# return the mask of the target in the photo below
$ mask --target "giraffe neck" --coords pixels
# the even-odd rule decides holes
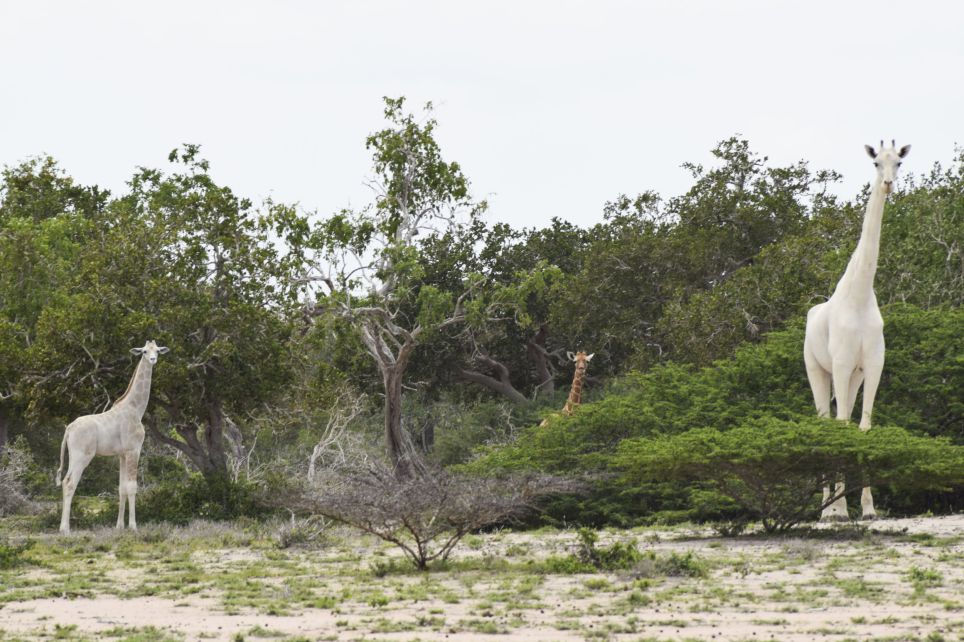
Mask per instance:
[[[844,274],[837,286],[837,291],[843,290],[851,299],[863,299],[873,294],[873,285],[878,262],[882,217],[886,196],[879,176],[872,187],[863,222],[861,236]]]
[[[126,391],[114,404],[112,408],[127,407],[135,409],[139,416],[143,416],[148,404],[151,384],[153,365],[143,356],[139,362]]]
[[[581,394],[583,386],[583,380],[586,372],[582,369],[577,368],[575,374],[569,396],[563,410],[563,414],[570,415],[576,406],[580,405],[581,401]]]

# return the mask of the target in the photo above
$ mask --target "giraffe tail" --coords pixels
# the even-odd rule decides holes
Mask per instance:
[[[60,462],[59,467],[57,471],[56,482],[56,486],[61,486],[61,474],[63,467],[64,454],[67,438],[69,431],[69,427],[65,431],[61,446],[60,453]]]

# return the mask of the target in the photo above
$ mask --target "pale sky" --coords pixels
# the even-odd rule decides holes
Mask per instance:
[[[777,165],[807,159],[813,168],[833,168],[845,175],[838,192],[849,198],[873,175],[861,145],[891,138],[914,145],[903,171],[921,172],[952,159],[956,143],[964,143],[964,2],[719,0],[650,2],[354,0],[348,1],[0,1],[0,164],[9,165],[39,154],[51,154],[82,184],[96,183],[119,193],[137,166],[166,167],[166,153],[182,142],[200,143],[217,179],[256,201],[268,196],[326,214],[371,200],[363,183],[371,168],[363,139],[383,125],[381,96],[406,95],[413,107],[433,100],[444,155],[462,164],[477,197],[490,200],[490,218],[527,226],[542,225],[555,215],[584,226],[598,222],[606,200],[651,189],[672,197],[690,186],[682,161],[710,163],[709,149],[737,132]]]

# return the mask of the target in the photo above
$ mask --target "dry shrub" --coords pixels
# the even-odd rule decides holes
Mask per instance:
[[[289,507],[341,521],[398,546],[418,569],[426,569],[431,561],[447,559],[452,550],[465,535],[489,526],[507,523],[536,508],[540,500],[552,495],[577,491],[576,482],[539,473],[498,478],[471,476],[428,466],[421,462],[404,468],[415,473],[400,477],[395,470],[383,464],[370,462],[366,467],[328,471],[318,477],[315,484],[285,500]]]
[[[0,517],[34,509],[34,504],[29,498],[24,481],[28,473],[32,461],[30,454],[22,440],[18,440],[0,451]]]

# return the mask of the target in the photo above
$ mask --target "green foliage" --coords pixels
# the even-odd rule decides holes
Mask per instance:
[[[652,551],[642,552],[638,549],[635,540],[619,541],[603,547],[598,546],[598,535],[594,530],[587,528],[578,529],[579,547],[576,553],[565,557],[550,557],[544,563],[544,567],[548,573],[568,574],[591,573],[599,571],[630,571],[632,576],[639,578],[652,577],[705,577],[708,573],[707,565],[690,551],[684,555],[673,552],[669,556],[659,555]]]
[[[581,563],[589,565],[598,570],[622,570],[631,568],[644,557],[637,548],[635,541],[625,541],[615,542],[606,547],[598,547],[598,534],[590,528],[579,528],[578,533],[580,543],[578,552],[576,556]]]
[[[39,292],[43,297],[29,325],[29,349],[22,351],[22,375],[15,391],[26,421],[60,428],[76,416],[106,409],[125,389],[135,366],[128,349],[151,338],[172,348],[155,369],[150,410],[145,422],[156,438],[183,451],[202,472],[216,475],[226,473],[226,457],[221,440],[227,418],[242,416],[272,400],[291,376],[286,349],[299,289],[291,275],[300,270],[305,224],[289,208],[268,202],[262,212],[213,181],[197,146],[188,145],[169,156],[178,166],[170,176],[156,170],[141,169],[130,182],[130,192],[82,218],[70,210],[40,221],[39,226],[60,226],[73,242],[35,251],[38,264],[57,267]],[[204,440],[197,438],[202,425],[211,436]],[[283,251],[276,242],[279,238],[287,242]],[[0,351],[6,343],[0,330]],[[78,238],[77,227],[87,236]]]
[[[137,509],[139,522],[164,521],[183,525],[194,519],[227,520],[243,517],[259,518],[267,515],[271,512],[261,501],[258,487],[243,479],[234,481],[227,477],[205,476],[198,474],[192,474],[180,479],[168,479],[138,494]]]
[[[665,309],[654,332],[664,356],[701,365],[730,355],[743,341],[756,341],[831,294],[859,237],[868,194],[866,190],[851,203],[839,203],[823,191],[814,193],[809,219],[774,237],[751,261],[705,291],[676,297]],[[957,307],[964,299],[964,155],[963,151],[949,170],[937,166],[926,176],[905,178],[903,191],[892,196],[885,206],[875,290],[880,304],[910,303],[923,308]],[[640,363],[652,362],[652,355],[642,351],[635,360]]]
[[[30,560],[24,554],[31,548],[32,548],[35,542],[31,540],[27,540],[19,544],[13,544],[5,539],[0,539],[0,570],[5,570],[14,568],[29,563]]]
[[[692,343],[672,334],[681,322],[662,322],[664,316],[678,317],[671,311],[686,306],[690,299],[717,288],[754,261],[761,250],[806,228],[809,219],[827,205],[826,184],[839,178],[832,172],[811,172],[803,161],[787,167],[767,167],[767,159],[752,152],[747,141],[731,138],[719,143],[713,152],[718,164],[709,168],[691,164],[683,165],[691,172],[694,184],[685,194],[664,202],[657,194],[645,193],[634,199],[622,197],[606,207],[606,222],[593,229],[593,242],[580,272],[573,275],[553,307],[553,325],[565,331],[569,343],[584,346],[598,354],[597,371],[623,371],[635,352],[637,364],[648,364],[680,353],[682,359],[702,354],[701,366],[729,353],[706,353],[705,343],[717,342],[714,331],[730,322],[730,310],[716,326],[684,334]],[[740,308],[736,309],[740,329],[745,323]],[[699,305],[691,311],[700,314]]]
[[[943,489],[964,483],[964,447],[950,445],[949,440],[915,436],[899,428],[878,426],[866,433],[831,419],[812,419],[789,421],[766,418],[751,421],[727,431],[710,428],[696,429],[680,434],[625,440],[620,447],[614,464],[626,471],[628,480],[655,479],[696,480],[713,484],[719,492],[762,521],[766,531],[785,530],[814,515],[822,506],[815,498],[823,487],[833,482],[836,475],[844,475],[850,482],[849,492],[858,492],[864,486],[888,485],[898,489]]]
[[[633,374],[615,382],[597,402],[584,404],[569,418],[557,418],[546,428],[531,428],[522,433],[514,444],[487,452],[477,466],[503,468],[533,468],[550,471],[603,470],[619,442],[630,437],[660,433],[675,434],[696,426],[732,427],[749,417],[772,415],[788,417],[809,413],[812,405],[800,354],[802,343],[802,327],[772,335],[767,342],[742,349],[735,358],[698,370],[686,366],[667,364],[643,374]]]

